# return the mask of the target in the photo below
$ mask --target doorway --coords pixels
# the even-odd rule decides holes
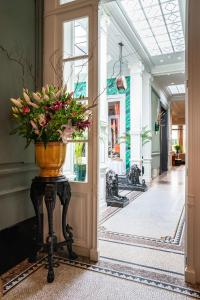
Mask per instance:
[[[100,262],[117,270],[122,269],[146,277],[151,280],[158,278],[168,278],[170,284],[177,277],[184,287],[184,272],[185,262],[184,258],[185,200],[185,169],[183,163],[174,168],[172,164],[173,155],[172,126],[172,110],[171,101],[177,101],[183,99],[185,106],[185,93],[184,89],[185,73],[184,66],[178,70],[173,69],[169,72],[168,65],[172,66],[178,60],[184,61],[184,48],[183,41],[184,29],[180,26],[178,32],[183,40],[178,38],[176,43],[180,43],[176,49],[172,35],[176,35],[176,29],[170,29],[167,34],[163,26],[163,32],[157,33],[152,14],[157,13],[162,9],[167,13],[160,14],[158,19],[165,19],[167,30],[176,24],[176,19],[172,22],[168,20],[169,14],[178,13],[180,19],[184,17],[178,4],[168,2],[158,5],[154,3],[144,4],[139,1],[134,1],[137,5],[134,12],[128,11],[126,4],[131,5],[131,1],[112,1],[102,5],[104,19],[108,19],[103,31],[107,36],[107,52],[103,51],[103,58],[100,65],[107,62],[104,75],[107,83],[107,95],[104,95],[104,104],[101,108],[109,106],[109,90],[114,88],[120,98],[122,91],[117,89],[117,82],[116,78],[120,75],[130,82],[129,91],[129,97],[125,99],[126,103],[124,128],[125,128],[124,136],[126,147],[130,151],[129,166],[124,174],[117,170],[113,162],[109,164],[109,157],[100,151],[100,156],[106,157],[100,166],[101,182],[99,182],[99,191],[103,190],[102,182],[104,182],[104,197],[101,201],[99,227],[99,240]],[[108,134],[104,136],[104,142],[112,154],[119,158],[121,154],[120,142],[112,142],[112,134],[116,136],[119,132],[119,117],[115,118],[114,127],[112,123],[114,107],[110,107],[110,112],[105,110],[104,119],[104,127],[100,125],[100,135],[107,126]],[[143,35],[147,28],[142,31],[140,27],[137,32],[140,36],[139,42],[142,42],[147,54],[154,63],[154,68],[149,71],[141,52],[136,54],[135,48],[137,44],[134,39],[128,39],[126,33],[137,28],[133,18],[137,19],[142,27],[145,22],[149,30],[149,42],[155,38],[156,42],[154,49],[147,49],[146,39]],[[110,169],[118,175],[119,188],[118,193],[119,197],[126,197],[129,201],[129,205],[122,207],[107,206],[106,199],[106,174]],[[123,180],[126,181],[134,164],[140,169],[139,181],[146,180],[148,190],[144,192],[132,189],[122,184]],[[116,50],[119,43],[124,44],[123,68],[119,66],[118,54]],[[153,24],[146,23],[148,17]],[[128,90],[124,89],[123,93],[127,95]],[[115,111],[120,111],[117,104]],[[126,21],[134,27],[127,26]],[[154,38],[150,33],[155,31]],[[119,20],[123,24],[120,28]],[[172,265],[171,261],[178,262]],[[112,81],[112,86],[108,85]],[[158,40],[155,36],[158,34]]]

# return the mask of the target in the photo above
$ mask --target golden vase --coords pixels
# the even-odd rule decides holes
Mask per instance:
[[[44,177],[55,177],[62,176],[62,167],[64,163],[66,154],[66,144],[65,144],[61,142],[49,142],[45,147],[44,143],[40,142],[35,144],[35,152],[36,162],[40,169],[40,171],[39,176]]]

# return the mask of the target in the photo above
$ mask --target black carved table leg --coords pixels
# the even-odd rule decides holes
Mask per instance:
[[[62,206],[63,204],[62,215],[62,230],[65,241],[67,245],[68,253],[68,258],[72,260],[77,258],[77,256],[75,252],[74,253],[72,249],[73,239],[72,229],[67,222],[67,215],[68,207],[70,202],[71,194],[71,190],[70,186],[68,182],[64,182],[66,183],[63,185],[58,184],[58,193]]]
[[[53,221],[53,212],[55,207],[56,199],[56,188],[55,184],[47,184],[45,187],[45,202],[47,210],[48,218],[49,235],[48,236],[46,242],[47,242],[48,252],[48,271],[47,280],[49,283],[53,282],[54,278],[53,261],[54,241]]]
[[[66,217],[68,205],[67,202],[63,205],[62,220],[62,227],[63,235],[65,239],[67,245],[68,253],[68,258],[72,260],[76,259],[77,257],[76,253],[72,250],[73,239],[73,235],[71,231],[72,229],[66,221]]]
[[[40,211],[40,207],[42,202],[43,194],[41,190],[38,186],[37,188],[34,183],[31,186],[30,196],[34,209],[36,216],[36,234],[33,252],[29,258],[29,261],[32,262],[36,262],[37,260],[37,253],[40,249],[43,242],[42,239],[43,238],[42,231],[42,217]]]
[[[50,284],[54,280],[53,257],[54,251],[56,251],[60,246],[67,245],[68,253],[68,257],[71,259],[76,259],[77,257],[76,253],[72,250],[73,239],[72,228],[68,225],[66,220],[67,216],[67,212],[70,201],[71,195],[71,191],[69,183],[67,179],[63,176],[59,177],[55,177],[51,178],[39,177],[34,178],[32,182],[30,195],[34,208],[36,216],[37,222],[37,228],[35,248],[34,249],[33,254],[30,258],[30,261],[35,261],[37,257],[37,253],[42,246],[48,251],[48,271],[47,280]],[[53,215],[55,207],[57,194],[63,207],[62,214],[62,228],[63,234],[65,241],[57,243],[57,238],[54,232],[53,225]],[[49,232],[46,240],[46,244],[42,243],[43,235],[42,221],[40,211],[40,206],[42,202],[44,196],[45,204],[47,209],[48,223],[48,228]]]

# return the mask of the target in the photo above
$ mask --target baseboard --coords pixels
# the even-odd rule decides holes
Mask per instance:
[[[88,248],[83,247],[75,245],[73,245],[73,249],[78,256],[82,256],[90,258],[88,257],[90,257],[90,253]]]
[[[196,277],[195,270],[188,267],[186,267],[185,270],[185,281],[188,283],[192,284],[196,284]]]
[[[32,217],[21,222],[11,227],[1,230],[0,233],[0,275],[16,265],[20,262],[28,257],[32,254],[33,248],[35,228],[35,217]]]
[[[98,262],[100,255],[98,250],[96,249],[90,249],[90,260],[95,261],[93,262]]]
[[[83,247],[75,245],[73,245],[73,249],[78,256],[83,256],[88,258],[92,261],[97,262],[99,259],[99,252],[95,249],[90,249]]]

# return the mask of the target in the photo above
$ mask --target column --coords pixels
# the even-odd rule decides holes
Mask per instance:
[[[100,85],[99,94],[100,92],[99,101],[99,164],[100,162],[99,169],[99,202],[100,210],[106,206],[106,176],[108,157],[108,112],[107,89],[107,33],[107,29],[109,24],[109,20],[107,16],[102,9],[100,12],[100,28],[99,51],[100,55],[99,70],[99,87]]]
[[[151,109],[152,111],[151,98],[151,86],[152,78],[150,74],[145,71],[143,74],[143,94],[142,115],[142,128],[146,130],[152,130],[152,118],[151,116],[152,114]],[[143,177],[147,183],[150,183],[152,179],[152,170],[151,172],[152,166],[152,142],[150,139],[150,141],[144,144],[144,146],[142,142],[142,155],[143,157],[144,175]]]
[[[130,123],[131,131],[130,129],[131,145],[131,160],[130,165],[137,164],[141,169],[142,163],[142,142],[141,138],[142,126],[142,103],[143,87],[142,83],[143,79],[143,73],[144,67],[140,62],[130,66],[130,113],[131,111],[130,116],[131,125]]]
[[[168,102],[168,171],[170,171],[172,167],[172,152],[173,154],[172,147],[172,117],[171,104],[172,103]]]

